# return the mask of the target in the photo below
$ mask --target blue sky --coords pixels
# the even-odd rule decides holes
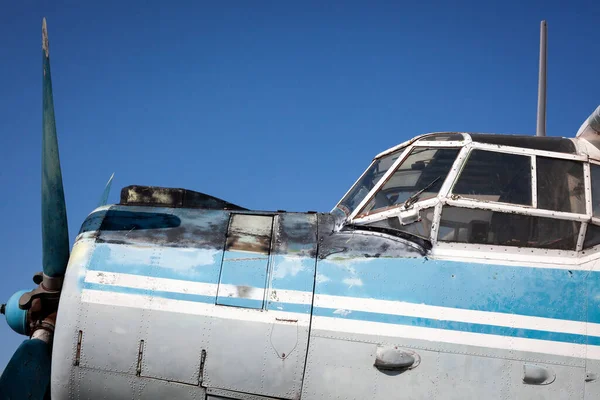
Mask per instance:
[[[109,175],[116,172],[110,202],[117,202],[121,188],[131,184],[183,187],[207,193],[249,208],[269,210],[329,211],[364,169],[374,155],[413,136],[431,131],[459,131],[534,134],[536,118],[539,22],[548,20],[548,135],[573,137],[583,120],[600,104],[598,29],[600,3],[592,0],[564,2],[507,1],[411,2],[304,1],[300,2],[233,1],[225,2],[105,2],[51,1],[5,2],[0,17],[0,186],[2,190],[0,209],[4,223],[0,233],[1,266],[0,303],[18,289],[31,287],[31,274],[41,269],[40,189],[41,136],[41,19],[47,16],[56,114],[68,212],[71,243],[87,214],[96,206]],[[3,324],[0,328],[0,371],[22,338]]]

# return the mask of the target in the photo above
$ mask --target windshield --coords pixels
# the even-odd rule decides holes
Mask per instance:
[[[374,161],[355,184],[347,194],[340,202],[337,207],[340,209],[348,216],[353,212],[360,203],[385,174],[401,154],[404,150],[404,147],[388,155]]]
[[[412,203],[436,196],[451,169],[460,149],[456,148],[441,148],[415,147],[398,167],[394,173],[361,211],[361,215],[365,215],[405,203]]]

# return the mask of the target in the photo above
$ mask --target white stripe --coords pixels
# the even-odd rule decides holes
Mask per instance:
[[[101,290],[82,289],[81,302],[89,303],[142,309],[203,316],[252,322],[289,324],[292,321],[297,321],[298,325],[303,326],[309,326],[310,315],[306,314],[269,310],[241,308],[240,307],[218,306],[207,303],[160,298],[151,296],[100,291]]]
[[[502,265],[524,268],[555,269],[586,271],[590,268],[583,260],[577,252],[573,251],[533,248],[524,248],[477,244],[467,243],[437,242],[436,246],[431,251],[431,258],[438,260],[474,263],[478,263],[490,265]]]
[[[363,298],[323,295],[315,295],[315,306],[338,310],[342,313],[349,311],[360,311],[394,315],[490,325],[515,328],[595,336],[600,336],[600,324],[521,315],[444,307],[402,302]],[[139,289],[208,296],[216,296],[218,285],[214,284],[172,279],[140,276],[128,274],[97,271],[88,271],[85,278],[86,282],[112,286],[116,286]],[[270,300],[284,303],[299,304],[310,304],[312,293],[299,291],[273,289],[268,294]],[[263,300],[264,289],[252,287],[246,292],[240,293],[238,287],[234,285],[222,285],[219,289],[219,297],[246,298],[256,300]]]
[[[386,336],[446,343],[484,347],[500,349],[542,353],[581,358],[586,358],[586,345],[522,338],[467,332],[420,327],[371,322],[315,316],[312,323],[311,334],[320,335],[316,330],[338,333],[342,332],[375,336]],[[595,357],[600,360],[600,351],[587,352],[589,358]]]
[[[138,289],[179,293],[209,296],[216,296],[217,290],[217,285],[199,282],[161,278],[141,276],[128,274],[97,271],[87,271],[85,278],[85,282],[112,286],[117,286]]]
[[[586,345],[486,334],[382,323],[328,317],[314,316],[312,320],[312,331],[318,335],[318,331],[325,331],[331,333],[347,333],[417,339],[435,342],[534,352],[582,358],[586,356]],[[205,303],[161,298],[150,296],[119,293],[84,289],[81,298],[82,302],[89,303],[197,315],[251,322],[287,324],[294,320],[301,326],[308,326],[310,318],[309,314],[303,314],[269,310],[269,311],[222,306]],[[600,346],[587,346],[587,358],[600,360]]]
[[[85,278],[85,282],[111,286],[117,286],[137,289],[208,296],[217,296],[217,288],[221,297],[244,298],[256,300],[263,300],[264,294],[264,288],[246,287],[247,291],[240,291],[238,286],[225,284],[219,285],[215,284],[183,280],[142,276],[129,274],[99,271],[87,271]],[[312,300],[312,293],[308,292],[289,290],[276,289],[270,289],[267,295],[269,300],[286,303],[310,305]]]
[[[595,336],[600,336],[600,324],[512,314],[434,306],[394,301],[338,296],[324,295],[320,294],[315,296],[315,307],[333,308],[343,314],[354,311],[360,311],[420,318],[427,318],[444,321],[450,321],[545,331]],[[214,284],[163,278],[149,277],[111,272],[93,271],[88,271],[85,278],[86,282],[112,286],[118,286],[137,289],[208,296],[216,296],[218,285]],[[292,290],[275,290],[270,291],[268,295],[270,300],[284,303],[299,304],[310,304],[312,293]],[[255,300],[263,300],[264,289],[251,287],[247,292],[240,293],[236,285],[222,285],[219,289],[219,296],[223,297],[244,298]]]
[[[596,324],[576,321],[502,313],[452,308],[402,302],[360,298],[323,295],[317,294],[315,298],[315,307],[322,307],[345,311],[360,311],[403,316],[426,318],[450,321],[481,324],[515,328],[567,333],[585,335],[586,333],[592,336],[600,336],[600,324]]]

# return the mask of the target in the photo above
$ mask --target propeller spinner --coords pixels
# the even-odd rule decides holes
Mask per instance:
[[[42,221],[43,271],[35,274],[33,280],[39,286],[31,291],[24,290],[15,293],[1,309],[5,315],[9,326],[16,332],[31,337],[19,346],[6,367],[0,379],[0,398],[19,398],[42,399],[49,389],[51,362],[51,343],[63,279],[69,258],[69,242],[66,209],[59,155],[53,100],[49,53],[49,44],[45,17],[42,24],[43,93],[42,136]]]

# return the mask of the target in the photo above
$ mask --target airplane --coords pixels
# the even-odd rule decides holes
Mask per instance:
[[[11,329],[28,337],[17,349],[0,378],[0,398],[17,399],[317,399],[459,398],[464,399],[587,399],[600,397],[600,106],[586,119],[573,138],[453,132],[423,134],[378,154],[330,213],[251,210],[206,194],[185,189],[131,185],[121,189],[119,204],[106,205],[111,183],[109,179],[99,206],[87,216],[70,250],[53,101],[46,19],[42,20],[43,93],[42,227],[43,239],[43,272],[34,273],[35,289],[16,292],[1,309]]]

